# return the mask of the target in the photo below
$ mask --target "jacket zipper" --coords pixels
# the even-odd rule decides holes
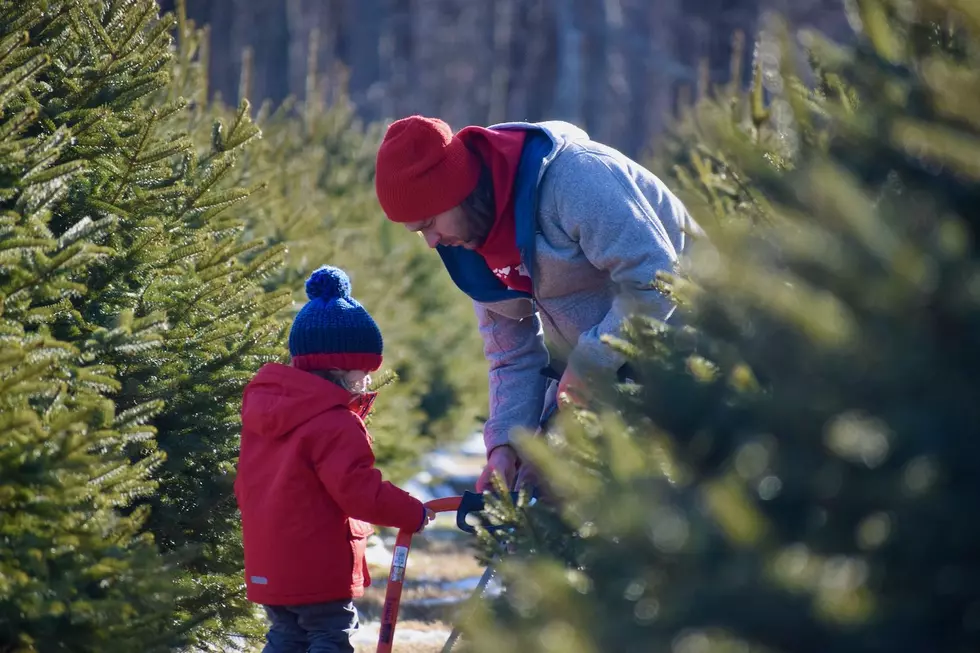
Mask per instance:
[[[525,266],[528,270],[529,276],[531,280],[531,290],[532,312],[537,312],[547,319],[553,329],[553,333],[563,341],[567,347],[571,347],[571,344],[559,328],[554,320],[548,312],[544,309],[537,299],[535,293],[534,268],[527,260],[526,254],[522,251],[521,256]]]
[[[529,261],[526,252],[523,248],[520,252],[521,258],[528,271],[529,278],[531,279],[531,290],[532,312],[539,312],[542,316],[546,318],[551,325],[554,333],[565,343],[566,347],[572,348],[572,345],[558,327],[556,323],[549,313],[540,306],[535,294],[535,286],[533,261]],[[540,185],[544,172],[543,167],[538,173],[536,185]],[[532,238],[536,238],[538,230],[536,225]],[[537,208],[535,205],[534,209],[535,215],[537,212]]]

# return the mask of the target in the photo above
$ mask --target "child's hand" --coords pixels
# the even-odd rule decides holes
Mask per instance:
[[[424,519],[420,527],[418,532],[420,532],[433,520],[434,520],[436,515],[435,512],[428,508],[425,508],[425,514]]]

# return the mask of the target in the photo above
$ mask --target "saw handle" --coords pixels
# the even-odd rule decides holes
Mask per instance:
[[[391,653],[408,557],[414,532],[407,530],[399,530],[396,539],[381,618],[378,648],[377,653]],[[423,505],[435,513],[457,511],[460,507],[463,497],[459,496],[452,496],[435,499],[427,502]]]
[[[471,513],[481,513],[485,508],[485,499],[483,494],[465,491],[462,497],[453,497],[459,500],[459,504],[456,512],[456,526],[461,530],[470,534],[475,534],[475,527],[466,522],[466,517]],[[511,501],[516,504],[519,496],[519,492],[510,492]],[[501,527],[493,526],[484,524],[484,529],[491,532]]]
[[[381,618],[379,638],[377,653],[391,653],[408,558],[415,532],[406,530],[399,530],[396,537]],[[482,512],[485,508],[484,494],[465,491],[463,495],[438,498],[425,503],[424,506],[435,513],[456,512],[456,524],[462,531],[472,534],[476,532],[475,528],[466,522],[466,518],[469,514]],[[519,492],[510,492],[511,500],[516,504]],[[484,524],[485,529],[492,532],[501,527]]]

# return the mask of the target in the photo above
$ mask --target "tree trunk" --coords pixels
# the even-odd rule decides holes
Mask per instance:
[[[349,70],[348,91],[362,119],[393,119],[416,112],[443,117],[455,127],[512,120],[564,119],[584,127],[596,138],[635,156],[661,131],[680,84],[693,84],[699,60],[706,57],[713,82],[725,81],[730,67],[730,41],[735,28],[747,30],[746,58],[750,58],[759,12],[773,8],[787,15],[793,25],[821,28],[838,38],[850,38],[846,18],[838,0],[546,0],[270,0],[187,0],[188,17],[199,25],[211,25],[210,89],[230,101],[237,99],[243,51],[249,46],[253,63],[249,95],[255,105],[267,99],[277,103],[289,95],[304,98],[309,64],[309,35],[315,27],[319,32],[319,49],[312,62],[331,85],[319,91],[331,96],[343,81],[332,64],[339,61]],[[162,10],[173,11],[176,0],[160,0]]]
[[[557,83],[553,112],[555,118],[581,124],[583,118],[582,85],[583,70],[582,53],[582,33],[575,21],[574,0],[556,0],[555,6],[556,10],[555,14],[558,50],[557,55]]]
[[[513,40],[514,12],[515,0],[496,0],[493,27],[493,57],[490,84],[489,107],[487,119],[488,124],[494,124],[508,120],[509,92],[512,61],[511,56]]]
[[[353,7],[349,14],[352,19],[344,26],[348,34],[345,61],[349,63],[350,73],[349,83],[352,102],[359,107],[362,117],[369,121],[381,118],[383,114],[378,92],[383,89],[384,79],[382,73],[382,40],[386,21],[383,0],[351,0]]]
[[[600,97],[604,98],[602,118],[596,133],[599,140],[607,142],[626,142],[630,136],[629,123],[629,114],[631,103],[630,82],[624,53],[628,47],[624,22],[623,0],[603,0],[605,42],[606,46],[605,57],[604,93]]]

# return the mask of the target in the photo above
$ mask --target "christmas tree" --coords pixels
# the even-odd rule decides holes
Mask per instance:
[[[179,601],[166,615],[176,631],[253,612],[241,596],[239,524],[231,488],[237,445],[237,414],[242,386],[262,362],[280,356],[284,320],[277,315],[290,303],[290,291],[265,290],[261,282],[281,261],[281,249],[243,236],[243,226],[231,210],[254,189],[228,186],[225,179],[244,146],[258,134],[244,103],[233,119],[208,125],[209,142],[199,147],[186,127],[188,103],[169,91],[173,18],[159,16],[156,2],[7,2],[0,17],[4,47],[5,230],[4,317],[15,346],[5,358],[4,376],[20,390],[9,397],[11,425],[24,430],[2,473],[3,479],[23,477],[10,509],[17,520],[28,519],[30,485],[40,478],[44,510],[71,513],[71,520],[46,522],[54,546],[32,541],[29,521],[16,526],[27,550],[10,549],[17,560],[40,555],[33,567],[21,569],[28,595],[10,609],[33,597],[30,623],[13,622],[10,637],[30,637],[35,627],[82,650],[104,650],[98,636],[123,648],[134,637],[154,625],[144,604],[157,609],[175,594],[155,547],[179,566]],[[63,548],[69,561],[83,533],[87,533],[94,563],[77,571],[51,555]],[[88,603],[84,581],[91,583],[106,604]],[[76,637],[69,628],[88,619],[92,633]],[[47,596],[62,585],[66,594]]]
[[[233,186],[264,185],[235,211],[247,234],[284,247],[286,264],[265,280],[266,289],[292,289],[296,310],[306,300],[302,284],[311,269],[327,261],[349,272],[358,297],[377,320],[385,338],[385,369],[398,377],[380,393],[371,425],[380,466],[392,480],[401,480],[416,470],[419,452],[479,428],[486,409],[487,369],[472,303],[454,287],[438,258],[418,239],[405,238],[401,227],[385,220],[374,192],[374,163],[385,124],[362,125],[345,92],[346,72],[340,68],[324,71],[316,69],[317,33],[312,32],[305,98],[290,98],[278,107],[264,101],[256,111],[255,122],[263,136],[249,145],[225,182]],[[218,118],[235,121],[237,108],[220,98],[207,100],[207,27],[199,28],[184,18],[180,1],[177,5],[180,61],[175,69],[174,92],[195,100],[195,124]],[[240,85],[240,101],[248,97],[250,84],[247,64]]]
[[[682,124],[664,163],[711,239],[696,246],[683,270],[663,281],[680,305],[679,326],[666,327],[637,316],[617,344],[637,371],[638,382],[607,389],[592,411],[564,415],[549,442],[527,442],[527,453],[542,469],[556,500],[518,513],[502,502],[496,512],[520,526],[500,566],[509,591],[469,626],[475,651],[762,651],[800,652],[971,651],[980,647],[976,550],[980,547],[980,528],[970,511],[980,498],[978,444],[980,348],[977,235],[980,224],[980,6],[968,2],[857,0],[848,7],[859,38],[847,48],[805,32],[796,44],[775,20],[759,42],[760,82],[752,92],[722,94],[699,105],[696,130]]]
[[[153,445],[155,429],[146,422],[163,408],[159,400],[145,400],[121,410],[109,397],[123,390],[122,376],[111,361],[158,347],[162,320],[154,314],[136,316],[130,308],[104,313],[102,322],[80,333],[87,279],[116,254],[111,242],[117,219],[78,204],[78,191],[95,184],[121,182],[120,176],[100,175],[84,141],[101,129],[119,128],[109,108],[94,98],[101,91],[111,97],[132,96],[153,81],[152,60],[123,66],[112,90],[92,83],[91,60],[66,44],[72,38],[98,39],[90,6],[18,6],[0,8],[0,96],[3,206],[0,279],[0,385],[0,505],[3,517],[0,523],[0,649],[7,651],[61,650],[68,642],[78,651],[156,650],[182,640],[172,632],[174,566],[163,558],[144,531],[147,509],[128,510],[134,500],[151,495],[157,487],[151,476],[165,458]],[[135,45],[144,44],[144,27],[131,20],[125,21]],[[64,74],[65,63],[78,66],[71,76]]]
[[[233,106],[207,98],[207,31],[188,23],[180,2],[174,15],[162,15],[153,0],[120,3],[94,0],[13,1],[0,7],[0,160],[3,164],[0,304],[4,344],[0,356],[1,405],[0,494],[4,519],[0,529],[0,651],[52,650],[69,641],[73,650],[153,650],[177,644],[233,646],[232,636],[258,637],[262,625],[243,593],[240,527],[232,486],[237,455],[241,390],[263,362],[286,359],[285,334],[309,270],[326,262],[345,266],[386,334],[386,365],[401,378],[383,392],[372,424],[380,465],[390,478],[402,478],[416,467],[416,454],[433,442],[458,435],[483,407],[485,372],[472,309],[422,243],[395,238],[373,196],[373,159],[381,127],[359,125],[341,91],[334,97],[252,112],[244,79],[242,98]]]

